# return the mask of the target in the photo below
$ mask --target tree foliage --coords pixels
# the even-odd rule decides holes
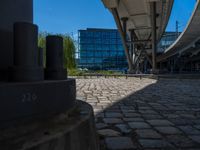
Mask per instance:
[[[70,36],[63,36],[64,42],[63,41],[64,47],[64,61],[65,67],[69,68],[70,69],[76,68],[75,56],[75,52],[76,48],[73,40]]]
[[[64,67],[69,69],[73,69],[76,68],[75,52],[76,50],[75,43],[73,39],[68,35],[59,34],[58,36],[59,36],[63,37],[63,41],[64,57]],[[44,65],[45,67],[46,53],[46,36],[51,35],[45,32],[41,32],[43,33],[40,33],[38,39],[38,43],[39,47],[43,48],[44,52]]]

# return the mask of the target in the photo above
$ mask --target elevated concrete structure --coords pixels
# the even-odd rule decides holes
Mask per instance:
[[[105,6],[111,10],[111,9],[116,8],[118,12],[120,18],[127,18],[127,34],[130,29],[136,30],[135,31],[138,40],[150,40],[153,38],[149,38],[151,35],[151,30],[152,26],[151,15],[152,15],[150,3],[152,2],[156,2],[157,24],[157,40],[159,40],[165,30],[166,25],[167,25],[171,10],[173,2],[173,0],[160,1],[158,0],[108,0],[102,0]]]
[[[166,28],[173,4],[173,0],[167,0],[165,1],[157,0],[102,0],[104,4],[112,13],[115,19],[118,28],[121,34],[122,39],[129,66],[129,72],[137,69],[140,65],[140,64],[144,62],[144,59],[147,59],[152,66],[153,70],[157,70],[156,56],[157,48],[157,44]],[[150,58],[148,58],[152,56],[152,62]],[[129,35],[129,38],[126,36]]]
[[[170,47],[165,50],[164,54],[160,56],[157,58],[157,62],[166,61],[166,59],[171,57],[177,54],[179,55],[183,55],[185,53],[189,54],[191,56],[197,55],[199,51],[200,53],[200,49],[198,44],[200,41],[200,27],[199,29],[200,23],[200,1],[198,0],[196,1],[196,5],[191,17],[186,27],[179,37]]]

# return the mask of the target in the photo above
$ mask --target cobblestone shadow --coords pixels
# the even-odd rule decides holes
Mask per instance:
[[[93,107],[95,114],[96,128],[101,140],[101,149],[116,150],[132,150],[136,149],[153,150],[168,150],[172,149],[177,150],[200,150],[200,80],[190,80],[168,79],[152,80],[154,79],[122,78],[110,78],[108,79],[102,78],[96,79],[77,79],[77,94],[79,98],[91,104]]]

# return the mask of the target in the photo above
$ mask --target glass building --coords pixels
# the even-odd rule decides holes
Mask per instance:
[[[99,29],[89,28],[85,30],[79,30],[78,35],[78,44],[79,42],[78,51],[78,67],[83,69],[86,68],[90,70],[114,70],[123,71],[127,70],[128,65],[127,64],[126,58],[121,39],[117,29]]]
[[[93,70],[109,70],[126,71],[128,67],[128,66],[124,50],[122,43],[121,38],[117,29],[103,29],[89,28],[85,30],[79,30],[78,33],[78,41],[77,64],[78,68]],[[165,32],[158,45],[158,53],[162,53],[167,48],[175,41],[180,33],[174,32]]]
[[[165,51],[165,49],[166,49],[171,45],[173,44],[180,34],[181,33],[174,32],[170,32],[168,31],[164,33],[161,39],[161,40],[158,45],[158,53],[161,53]]]

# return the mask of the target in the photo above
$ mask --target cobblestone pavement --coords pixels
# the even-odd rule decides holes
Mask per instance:
[[[99,78],[95,79],[77,79],[77,97],[89,103],[93,106],[95,114],[96,127],[101,140],[101,150],[132,150],[136,149],[153,150],[172,150],[170,149],[179,150],[200,150],[200,80],[189,80],[167,79],[161,79],[157,81],[152,79],[122,78],[111,78],[107,79],[103,78]]]

